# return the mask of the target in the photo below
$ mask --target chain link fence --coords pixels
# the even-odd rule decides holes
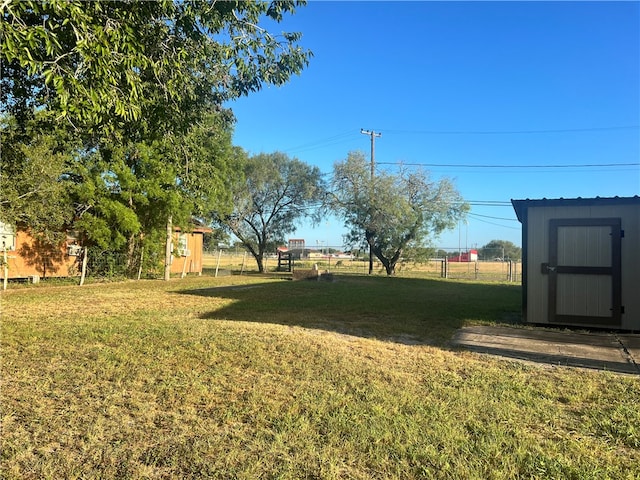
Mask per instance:
[[[431,259],[423,261],[399,261],[396,266],[396,277],[426,277],[505,282],[521,282],[522,268],[521,262],[511,261],[494,261],[450,262],[445,259]],[[338,274],[369,274],[369,259],[364,257],[356,258],[343,254],[334,254],[315,252],[311,255],[295,258],[292,263],[292,269],[310,269],[316,266],[322,271],[327,271]],[[258,264],[252,255],[234,250],[220,250],[215,252],[206,252],[203,259],[204,273],[214,275],[245,274],[258,273]],[[278,258],[276,254],[265,255],[265,272],[278,272]],[[387,275],[382,263],[376,260],[373,264],[373,275]]]

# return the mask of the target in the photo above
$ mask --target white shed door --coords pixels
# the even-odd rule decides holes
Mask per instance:
[[[542,272],[549,275],[549,303],[548,323],[592,325],[618,327],[621,323],[621,220],[617,218],[606,218],[602,219],[550,219],[549,242],[549,263],[542,266]]]

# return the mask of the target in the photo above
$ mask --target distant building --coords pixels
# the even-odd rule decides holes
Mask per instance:
[[[288,248],[291,253],[293,259],[298,259],[304,257],[305,249],[305,239],[289,239],[288,244]]]
[[[474,262],[478,261],[478,254],[477,250],[469,250],[468,252],[464,252],[459,255],[447,258],[449,262]]]

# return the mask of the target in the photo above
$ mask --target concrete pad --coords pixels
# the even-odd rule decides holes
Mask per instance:
[[[640,352],[640,335],[619,335],[612,333],[579,333],[568,331],[557,331],[537,329],[496,326],[475,326],[461,328],[452,339],[453,345],[462,347],[478,352],[556,365],[562,365],[609,370],[619,372],[640,374],[640,368],[637,363]],[[632,347],[625,347],[624,341]]]
[[[629,354],[636,364],[636,365],[640,367],[640,335],[636,334],[620,334],[618,336],[621,342]]]

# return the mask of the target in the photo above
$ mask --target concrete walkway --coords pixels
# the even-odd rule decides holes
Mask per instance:
[[[606,370],[624,373],[640,374],[640,335],[611,333],[580,333],[562,330],[550,330],[496,326],[475,326],[461,328],[452,339],[453,345],[469,349],[477,352],[555,365],[573,366]]]

